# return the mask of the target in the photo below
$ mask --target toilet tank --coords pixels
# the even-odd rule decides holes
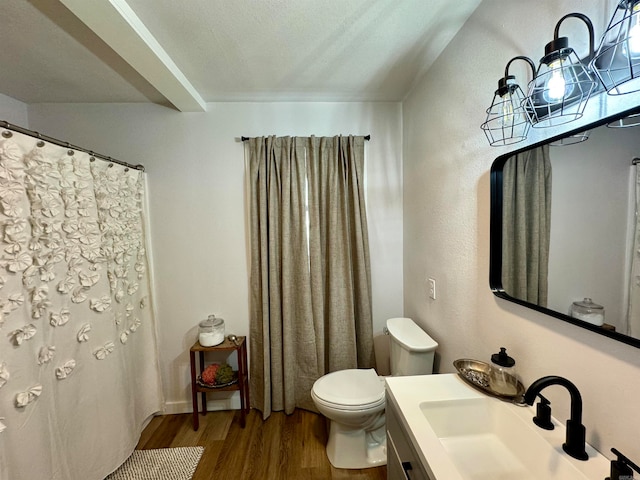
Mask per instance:
[[[390,336],[390,365],[391,375],[396,376],[431,374],[433,370],[434,354],[438,344],[410,318],[393,318],[386,321],[386,325]]]

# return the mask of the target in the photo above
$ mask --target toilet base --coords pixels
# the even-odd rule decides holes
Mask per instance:
[[[353,428],[330,420],[329,433],[329,439],[326,448],[327,455],[330,462],[335,468],[350,469],[360,469],[387,465],[385,421],[382,414],[382,425],[375,430],[367,431],[361,428]]]

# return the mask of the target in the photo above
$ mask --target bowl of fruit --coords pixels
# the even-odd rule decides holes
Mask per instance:
[[[218,364],[217,362],[209,365],[203,370],[201,375],[197,379],[198,385],[209,388],[220,388],[232,385],[238,381],[237,372],[233,371],[231,366],[226,363]]]

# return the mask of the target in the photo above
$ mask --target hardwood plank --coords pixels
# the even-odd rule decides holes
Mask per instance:
[[[260,412],[252,409],[246,419],[246,428],[240,427],[240,411],[216,411],[200,417],[200,427],[197,432],[193,431],[191,414],[169,415],[154,418],[142,434],[137,448],[142,449],[201,445],[206,447],[192,480],[250,478],[273,480],[303,479],[314,480],[386,480],[386,466],[357,470],[337,469],[331,466],[326,456],[327,427],[325,419],[320,415],[299,409],[290,415],[275,411],[266,421],[262,420]]]
[[[280,478],[307,478],[309,477],[300,477],[299,473],[301,465],[301,454],[302,447],[300,443],[299,433],[300,429],[300,410],[295,410],[293,414],[289,416],[285,416],[285,422],[283,426],[281,435],[280,466]]]
[[[302,450],[301,448],[302,457],[301,468],[325,468],[329,466],[325,448],[328,437],[328,427],[326,419],[319,415],[303,415],[301,421],[300,435],[302,440]]]
[[[185,416],[175,415],[167,415],[161,417],[161,421],[152,435],[139,449],[149,449],[166,448],[171,442],[177,431],[185,420]]]
[[[227,436],[220,452],[215,471],[222,478],[249,478],[246,473],[248,465],[247,461],[252,454],[251,447],[256,437],[262,438],[261,435],[263,424],[262,420],[256,411],[247,416],[245,428],[240,427],[239,422],[234,421],[229,430]]]
[[[225,441],[215,441],[206,445],[205,449],[197,468],[191,480],[208,480],[221,478],[217,472],[216,468],[219,458],[219,456]]]
[[[191,446],[206,446],[209,442],[224,440],[226,436],[234,416],[233,411],[222,411],[218,412],[210,412],[205,416],[201,416],[199,430],[194,432],[192,421],[185,421],[177,431],[175,436],[171,442],[170,447]]]
[[[144,444],[151,439],[154,434],[159,426],[162,422],[162,416],[154,416],[150,421],[145,428],[141,434],[140,438],[136,447],[136,449],[141,449]]]
[[[283,456],[282,443],[282,430],[286,419],[284,415],[269,416],[270,417],[262,423],[262,427],[252,439],[247,466],[245,470],[246,478],[282,478],[282,467],[287,464]]]

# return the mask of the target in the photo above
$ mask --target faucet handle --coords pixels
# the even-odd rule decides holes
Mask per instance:
[[[538,396],[541,400],[537,403],[536,410],[536,415],[533,419],[534,423],[541,428],[548,430],[553,430],[555,427],[551,420],[551,412],[550,401],[539,392]]]
[[[616,449],[612,447],[611,451],[618,457],[616,459],[611,461],[610,473],[610,477],[606,477],[606,480],[633,480],[633,469],[640,474],[640,468],[633,462]]]

